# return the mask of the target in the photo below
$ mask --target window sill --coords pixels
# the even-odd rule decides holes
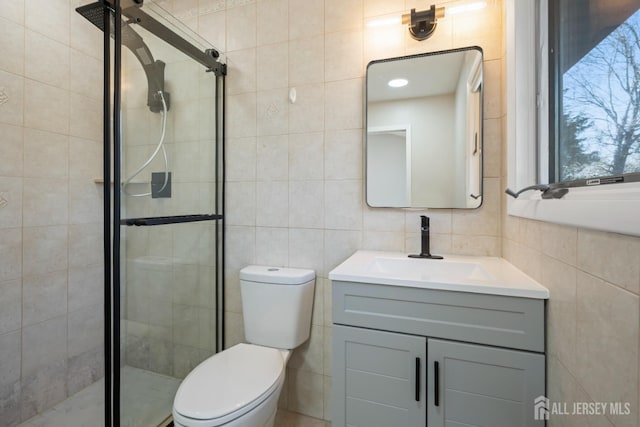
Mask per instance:
[[[561,199],[542,200],[538,192],[523,193],[518,199],[508,198],[508,214],[531,219],[630,235],[640,236],[640,183],[629,183],[627,184],[615,184],[599,187],[589,187],[571,188],[568,194]]]

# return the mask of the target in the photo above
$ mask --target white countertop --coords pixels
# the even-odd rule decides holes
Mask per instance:
[[[442,255],[445,260],[420,259],[408,258],[407,254],[396,252],[358,251],[329,273],[329,279],[336,281],[345,281],[441,290],[541,299],[549,299],[549,290],[502,258],[453,255]]]

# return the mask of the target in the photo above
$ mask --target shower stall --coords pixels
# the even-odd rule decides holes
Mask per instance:
[[[151,0],[102,0],[75,9],[104,33],[104,175],[101,179],[104,186],[105,324],[105,426],[164,426],[171,413],[173,397],[181,380],[200,362],[223,348],[224,218],[224,91],[226,68],[223,54],[203,40]]]

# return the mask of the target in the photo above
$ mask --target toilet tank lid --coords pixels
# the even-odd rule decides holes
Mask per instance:
[[[240,270],[240,280],[275,284],[296,285],[307,283],[315,278],[315,273],[313,270],[305,269],[290,268],[267,266],[250,265]]]

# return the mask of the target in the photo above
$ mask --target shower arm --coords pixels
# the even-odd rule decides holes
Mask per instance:
[[[218,51],[214,49],[207,49],[202,51],[168,28],[160,22],[142,10],[143,0],[121,0],[120,5],[121,5],[122,15],[144,28],[167,43],[193,59],[211,71],[222,74],[226,74],[226,67],[217,61],[220,55]],[[104,0],[112,7],[113,7],[112,0]]]
[[[170,100],[169,94],[164,90],[164,75],[165,63],[158,60],[154,60],[153,55],[141,36],[132,28],[132,24],[136,24],[140,22],[138,19],[130,19],[126,20],[122,19],[120,27],[121,44],[129,49],[141,64],[146,75],[148,86],[147,104],[152,112],[161,112],[165,107],[159,94],[162,93],[167,109],[169,108]],[[115,26],[114,20],[109,20],[109,29],[105,28],[104,13],[114,13],[114,8],[103,0],[76,8],[77,12],[102,31],[114,38]],[[130,6],[127,10],[133,9]]]
[[[139,25],[162,40],[191,58],[205,67],[208,72],[212,72],[217,76],[226,75],[226,64],[218,62],[219,52],[213,48],[201,50],[178,34],[170,29],[154,18],[141,10],[143,0],[121,0],[119,3],[122,16],[129,20],[126,24],[134,23]],[[103,15],[107,10],[114,14],[115,8],[113,0],[99,0],[94,3],[84,5],[76,8],[76,11],[87,19],[102,31],[105,31]]]

